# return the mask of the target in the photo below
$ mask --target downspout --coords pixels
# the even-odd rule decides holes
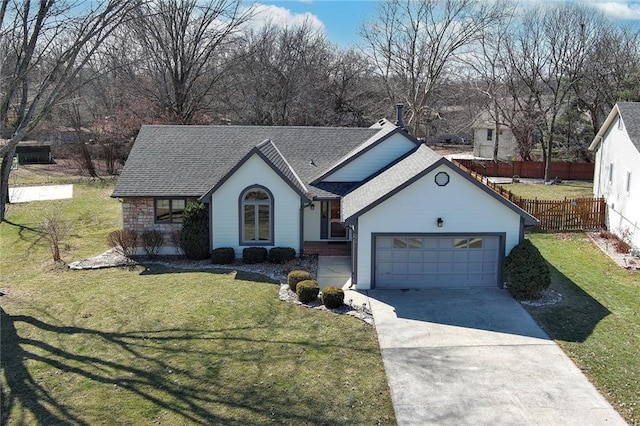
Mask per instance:
[[[351,274],[351,283],[350,288],[352,289],[357,288],[357,234],[355,225],[350,225],[344,224],[350,230],[352,239],[351,240],[351,263],[352,267]]]
[[[303,198],[300,198],[300,216],[299,223],[300,221],[299,230],[299,256],[301,259],[304,255],[304,215],[305,203]]]
[[[213,216],[213,196],[211,195],[208,205],[209,205],[209,247],[210,255],[213,251],[213,223],[214,225]]]

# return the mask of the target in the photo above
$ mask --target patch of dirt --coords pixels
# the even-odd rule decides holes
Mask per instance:
[[[473,153],[473,145],[457,144],[429,144],[428,147],[433,150],[439,154],[444,156],[454,154]]]

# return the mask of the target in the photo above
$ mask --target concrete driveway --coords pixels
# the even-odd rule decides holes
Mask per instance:
[[[398,425],[454,424],[459,425],[620,425],[626,424],[565,354],[537,325],[523,307],[503,289],[406,290],[372,290],[368,292]]]

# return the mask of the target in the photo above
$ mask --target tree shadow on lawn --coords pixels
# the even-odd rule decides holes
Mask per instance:
[[[527,306],[526,308],[552,339],[569,342],[584,342],[592,333],[600,321],[610,314],[609,310],[553,266],[549,264],[552,284],[551,288],[562,294],[562,302],[555,305],[536,307]]]
[[[249,421],[267,422],[273,419],[293,424],[325,422],[344,425],[345,421],[325,412],[325,404],[316,401],[316,406],[303,415],[296,395],[291,395],[286,386],[281,388],[262,382],[250,386],[242,387],[218,377],[218,370],[229,360],[241,364],[241,369],[258,369],[259,380],[269,377],[270,362],[264,354],[277,347],[277,354],[286,353],[292,354],[312,350],[323,351],[333,345],[308,341],[282,341],[252,337],[255,327],[242,327],[219,330],[197,330],[173,329],[121,332],[105,332],[100,330],[73,326],[57,326],[27,315],[9,315],[0,308],[0,321],[2,341],[2,355],[1,364],[6,385],[2,390],[0,425],[21,420],[8,418],[14,406],[20,406],[31,414],[38,424],[86,425],[90,422],[82,418],[83,413],[72,405],[57,401],[42,378],[50,374],[68,374],[59,376],[61,381],[73,376],[128,392],[129,396],[120,394],[120,399],[141,398],[151,403],[157,413],[164,411],[175,413],[185,422],[203,424],[245,424]],[[62,347],[66,338],[77,338],[82,335],[97,338],[111,346],[102,358],[97,351],[87,356],[70,352]],[[188,366],[177,365],[169,361],[186,353],[212,364],[204,377],[195,375]],[[16,327],[17,323],[27,324],[42,331],[56,334],[46,341],[21,337]],[[179,343],[220,340],[220,345],[212,345],[212,351],[199,349]],[[114,361],[114,352],[123,353],[136,362],[126,363]],[[105,398],[112,394],[111,388],[101,391],[95,384],[89,387],[92,396],[102,392]],[[31,368],[38,364],[47,366],[50,372],[39,369],[43,377],[33,377]],[[234,346],[233,340],[251,343],[255,350],[247,350]],[[366,350],[353,345],[351,356],[367,356]],[[273,362],[283,362],[281,356]],[[148,364],[137,368],[137,363]],[[60,342],[59,347],[50,342]]]
[[[192,269],[186,269],[172,268],[160,265],[149,264],[143,265],[145,269],[139,275],[151,275],[174,274],[199,272],[202,273],[207,273],[215,275],[226,275],[235,274],[234,279],[237,280],[247,281],[260,283],[277,284],[279,282],[261,274],[243,271],[231,268],[227,269],[218,268],[208,269],[200,269],[196,268]]]

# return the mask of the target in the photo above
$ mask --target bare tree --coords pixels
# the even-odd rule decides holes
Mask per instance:
[[[40,121],[57,104],[72,93],[77,83],[76,77],[113,31],[127,16],[132,2],[112,0],[81,5],[53,0],[15,2],[3,0],[0,6],[0,48],[3,59],[0,72],[0,134],[9,139],[0,148],[0,220],[4,220],[5,208],[8,201],[8,183],[12,159],[16,146],[34,130]]]
[[[132,21],[130,29],[141,52],[142,60],[137,66],[137,70],[143,77],[136,80],[139,89],[165,113],[170,121],[183,124],[189,124],[199,120],[198,114],[204,114],[215,100],[213,88],[229,67],[228,45],[236,40],[240,29],[252,16],[253,12],[252,8],[243,8],[240,0],[211,0],[204,2],[197,0],[152,0],[140,3],[135,12],[136,19]]]
[[[390,102],[402,101],[406,106],[410,116],[407,121],[415,135],[427,132],[425,125],[436,114],[430,107],[433,96],[444,75],[449,72],[454,59],[481,37],[483,32],[502,15],[504,8],[501,2],[486,2],[478,0],[386,0],[378,9],[377,20],[364,26],[361,32],[367,43],[366,51],[372,59],[382,80]]]
[[[554,146],[554,137],[559,118],[571,104],[577,85],[583,79],[589,55],[604,26],[603,17],[588,8],[572,4],[566,4],[553,7],[538,8],[527,12],[526,16],[513,28],[513,32],[505,45],[503,61],[507,70],[509,91],[512,98],[515,112],[512,119],[533,123],[540,140],[545,168],[544,180],[549,182],[552,178],[550,173]],[[526,115],[526,120],[519,119],[522,115]]]
[[[330,69],[334,61],[332,48],[323,35],[314,29],[307,21],[298,26],[282,27],[268,24],[259,29],[248,32],[242,44],[233,52],[237,63],[224,83],[223,103],[228,112],[228,118],[247,124],[272,125],[325,125],[326,111],[332,109],[327,94],[330,77]]]
[[[640,101],[640,32],[627,27],[618,27],[610,23],[604,23],[602,30],[589,53],[583,77],[575,86],[575,93],[578,107],[588,112],[594,134],[598,131],[606,116],[618,100],[633,101]]]
[[[71,228],[70,222],[64,219],[62,212],[58,210],[45,212],[38,228],[42,236],[47,242],[54,262],[58,263],[62,263],[63,261],[61,257],[61,248],[63,241],[67,236]]]

